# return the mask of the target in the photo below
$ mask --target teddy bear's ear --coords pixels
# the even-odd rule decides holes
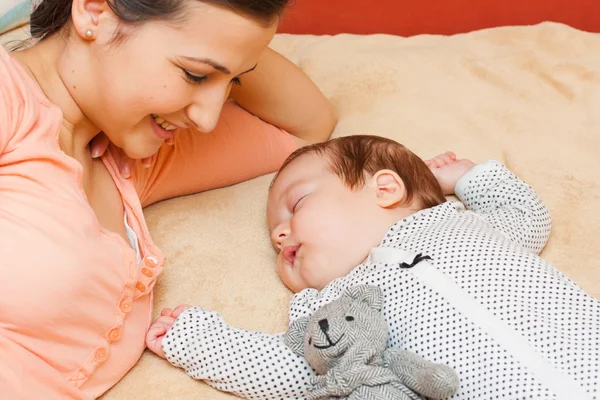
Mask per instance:
[[[292,322],[287,331],[284,335],[284,342],[295,354],[300,356],[304,356],[304,339],[306,330],[309,320],[309,316],[305,316],[299,318]]]
[[[358,285],[349,288],[345,294],[355,300],[357,300],[366,303],[369,307],[380,311],[383,306],[383,294],[380,288],[376,286],[370,285]]]

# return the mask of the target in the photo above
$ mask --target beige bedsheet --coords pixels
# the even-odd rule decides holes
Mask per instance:
[[[370,133],[391,137],[405,144],[424,158],[449,149],[480,162],[490,158],[499,159],[535,188],[550,208],[553,220],[553,233],[542,255],[591,294],[600,298],[600,260],[595,252],[600,248],[600,105],[600,35],[581,32],[560,24],[546,23],[537,26],[499,28],[450,37],[426,36],[404,38],[381,35],[363,37],[347,35],[324,37],[281,35],[271,45],[302,67],[316,82],[340,112],[340,122],[333,136]],[[155,311],[184,302],[220,311],[228,323],[247,329],[277,332],[286,329],[286,309],[290,294],[278,280],[274,268],[274,252],[271,248],[264,220],[265,199],[271,175],[234,186],[159,203],[146,209],[147,220],[155,240],[168,256],[168,264],[156,288]],[[104,396],[104,400],[123,399],[223,399],[231,397],[193,379],[147,352],[130,373],[112,390]]]

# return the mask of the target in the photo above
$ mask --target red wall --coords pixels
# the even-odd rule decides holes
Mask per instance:
[[[600,0],[295,0],[281,25],[279,32],[302,34],[323,34],[354,33],[359,34],[386,33],[407,36],[424,33],[433,34],[456,34],[484,28],[511,25],[528,25],[546,21],[560,22],[585,31],[600,32]]]

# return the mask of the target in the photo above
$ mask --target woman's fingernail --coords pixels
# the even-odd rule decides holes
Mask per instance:
[[[100,151],[97,149],[92,149],[92,150],[91,154],[92,158],[98,158],[100,155]]]
[[[130,168],[128,164],[125,164],[121,166],[121,173],[124,178],[129,178],[130,174]]]

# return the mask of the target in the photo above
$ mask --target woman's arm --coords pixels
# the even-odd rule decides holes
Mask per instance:
[[[280,54],[268,48],[259,60],[255,70],[241,77],[242,86],[233,86],[232,93],[233,99],[243,108],[265,121],[288,132],[297,138],[297,143],[301,146],[307,144],[325,141],[329,138],[338,120],[337,112],[311,79],[298,67]]]
[[[292,135],[266,122],[244,109],[230,99],[225,105],[215,130],[209,133],[202,134],[192,130],[178,131],[173,146],[163,145],[146,169],[139,160],[132,164],[132,177],[143,207],[165,199],[204,191],[230,185],[257,177],[278,170],[283,162],[298,146]],[[123,164],[115,157],[117,165]]]
[[[244,135],[252,135],[256,137],[246,139],[251,141],[262,140],[259,136],[267,136],[273,139],[273,131],[280,130],[288,132],[297,147],[327,140],[338,121],[337,112],[307,75],[291,62],[271,49],[266,49],[255,70],[241,77],[242,85],[233,89],[231,98],[242,108],[248,112],[248,117],[242,118],[247,124],[243,130],[237,129],[231,136],[237,136],[234,145],[245,149]],[[151,175],[156,175],[156,161],[158,155],[134,162],[122,154],[117,161],[122,177],[129,178],[132,174],[132,170],[137,170],[136,187],[148,187],[151,182],[144,182]],[[290,149],[287,145],[274,145],[270,140],[262,146],[268,150],[276,166],[269,164],[266,169],[259,165],[259,171],[253,172],[256,160],[246,160],[251,163],[244,168],[247,176],[236,179],[227,179],[227,184],[233,183],[276,170],[282,161],[289,155]],[[99,158],[106,150],[109,144],[108,138],[104,134],[100,134],[91,142],[92,154]],[[189,188],[168,190],[169,194],[197,191],[199,185],[204,190],[214,187],[203,181],[201,185],[197,182]],[[195,163],[187,157],[184,160],[178,157],[174,162],[186,164],[188,169]],[[221,126],[227,125],[224,120],[229,109],[226,105],[221,116]],[[200,148],[201,153],[195,156],[207,156],[208,148]],[[251,121],[250,116],[257,116],[257,120],[264,121],[263,126],[257,121]],[[154,201],[165,198],[165,194],[154,196]],[[186,156],[193,157],[193,151],[188,150]],[[191,134],[186,132],[179,137]],[[171,146],[163,146],[163,150]],[[237,164],[244,164],[242,160]],[[218,126],[216,130],[223,128]]]

